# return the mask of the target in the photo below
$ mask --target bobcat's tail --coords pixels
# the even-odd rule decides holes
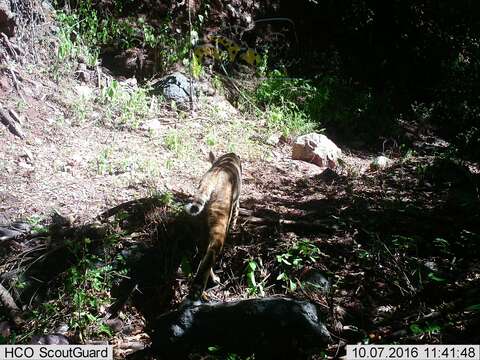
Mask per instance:
[[[206,203],[210,198],[212,192],[208,192],[208,193],[201,194],[196,196],[192,202],[188,203],[185,207],[186,212],[190,215],[195,216],[199,215],[202,211],[203,210]]]

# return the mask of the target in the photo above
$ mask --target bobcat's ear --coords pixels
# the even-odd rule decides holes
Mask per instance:
[[[213,164],[215,160],[215,156],[211,150],[209,153],[209,161]]]

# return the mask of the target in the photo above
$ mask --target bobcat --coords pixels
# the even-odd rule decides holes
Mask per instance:
[[[239,157],[233,153],[226,154],[216,159],[214,155],[210,153],[210,159],[212,166],[203,177],[193,201],[186,206],[187,213],[193,216],[197,216],[204,211],[208,230],[208,246],[206,252],[199,266],[189,294],[187,298],[194,301],[200,300],[210,275],[216,281],[216,277],[213,272],[212,268],[222,248],[229,229],[235,227],[239,209],[239,198],[241,190],[241,179],[242,169]]]

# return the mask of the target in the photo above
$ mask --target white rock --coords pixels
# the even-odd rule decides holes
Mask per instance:
[[[335,168],[337,164],[337,161],[342,152],[328,137],[322,134],[312,133],[298,137],[292,147],[292,159],[297,160],[301,160],[309,162],[321,167]]]
[[[78,96],[84,98],[84,99],[88,99],[92,98],[93,94],[93,91],[89,86],[85,85],[79,85],[75,87],[75,91]]]
[[[148,131],[152,131],[156,132],[160,131],[162,127],[162,123],[157,119],[152,119],[148,121],[141,126],[141,129]]]
[[[385,169],[387,167],[391,164],[392,160],[384,156],[379,156],[375,158],[374,158],[370,164],[370,169],[373,170]]]

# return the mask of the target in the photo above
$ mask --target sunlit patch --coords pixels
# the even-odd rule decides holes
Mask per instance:
[[[230,63],[239,62],[256,67],[260,62],[260,56],[256,50],[247,46],[243,46],[229,39],[222,36],[212,35],[207,35],[206,38],[208,43],[197,45],[194,49],[194,53],[199,62],[206,63],[212,59],[221,61],[228,59]]]

